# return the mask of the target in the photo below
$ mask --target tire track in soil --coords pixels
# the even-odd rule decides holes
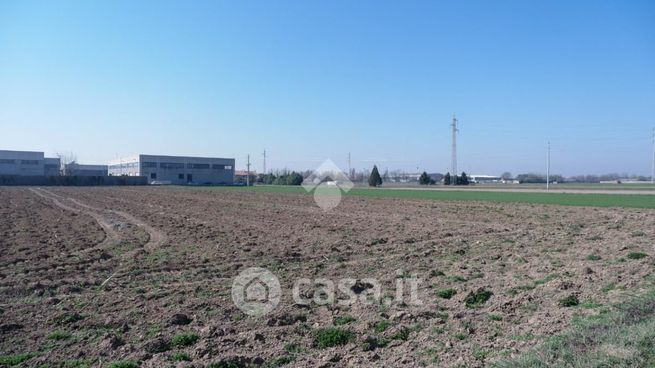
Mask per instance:
[[[106,212],[110,212],[122,218],[128,222],[142,229],[148,234],[149,238],[148,242],[142,246],[148,251],[151,251],[160,246],[166,241],[166,235],[162,232],[154,228],[145,222],[124,211],[121,211],[96,207],[86,204],[72,197],[65,197],[47,190],[40,188],[38,189],[42,191],[54,196],[71,202],[76,205],[85,209],[77,212],[88,214],[97,219],[99,218],[103,220],[107,223],[106,218],[99,213]],[[113,225],[109,224],[111,231],[114,231]],[[60,202],[55,199],[51,198],[56,204]],[[69,208],[71,207],[64,205]]]
[[[102,214],[108,212],[119,217],[136,226],[144,230],[148,235],[148,241],[142,246],[146,252],[150,252],[163,244],[166,240],[166,235],[150,226],[150,225],[126,212],[99,208],[88,205],[70,197],[65,197],[42,188],[30,188],[30,191],[43,198],[51,201],[57,206],[65,210],[87,215],[93,218],[102,228],[106,235],[105,240],[91,248],[88,251],[120,242],[121,238],[119,233],[115,229],[114,224],[109,216]],[[119,262],[118,269],[101,284],[101,288],[117,275],[125,271],[124,262]],[[123,254],[124,260],[134,259],[139,249]],[[71,205],[62,202],[67,200]]]
[[[43,198],[52,201],[57,206],[65,210],[90,216],[101,226],[105,234],[105,239],[94,247],[94,248],[99,246],[108,245],[112,242],[117,242],[120,238],[119,234],[115,230],[113,224],[104,217],[98,213],[69,206],[61,202],[57,197],[64,198],[41,188],[29,188],[30,191]]]
[[[81,202],[74,198],[68,197],[67,199],[79,206],[97,211],[107,211],[115,214],[123,218],[129,222],[141,228],[147,232],[149,236],[148,242],[143,247],[149,252],[161,246],[166,240],[166,235],[162,232],[154,228],[145,222],[126,212],[122,211],[108,209],[106,210],[88,205]]]

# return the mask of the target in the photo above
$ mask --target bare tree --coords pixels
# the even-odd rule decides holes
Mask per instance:
[[[509,180],[512,179],[512,174],[509,172],[505,172],[501,175],[501,179],[505,180]]]
[[[60,162],[60,170],[61,174],[66,176],[71,174],[67,172],[66,171],[66,165],[73,164],[77,163],[77,156],[75,153],[71,152],[66,152],[68,153],[58,153],[55,155],[59,158]]]

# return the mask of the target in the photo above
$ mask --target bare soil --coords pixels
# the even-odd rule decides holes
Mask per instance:
[[[9,356],[30,352],[38,354],[25,363],[30,366],[54,366],[74,361],[102,367],[123,359],[138,362],[144,367],[181,366],[207,366],[211,363],[230,362],[240,365],[335,366],[484,366],[496,360],[519,354],[567,328],[575,314],[595,314],[637,292],[645,279],[654,277],[655,210],[544,206],[540,205],[376,199],[347,196],[338,208],[326,213],[316,206],[311,195],[261,193],[227,189],[159,187],[127,188],[0,188],[0,355]],[[352,305],[299,305],[290,297],[293,283],[300,278],[338,280],[343,278],[380,280],[385,299],[378,303],[356,303]],[[282,301],[274,311],[262,317],[247,317],[231,300],[232,279],[249,267],[265,267],[278,277],[282,286]],[[343,321],[351,320],[338,327],[355,335],[346,345],[319,349],[315,340],[317,331]],[[397,282],[410,280],[414,275],[418,278],[420,306],[394,300]],[[484,289],[493,293],[488,301],[476,307],[467,307],[465,300],[470,293]],[[186,332],[199,335],[189,346],[172,346],[171,339]],[[574,295],[581,303],[576,307],[563,307],[559,301]],[[186,352],[191,362],[171,362],[176,352]],[[444,289],[456,290],[449,300],[437,295]],[[629,254],[646,253],[642,259]]]

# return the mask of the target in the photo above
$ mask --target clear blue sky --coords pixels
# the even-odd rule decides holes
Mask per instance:
[[[564,175],[615,172],[650,174],[651,130],[655,123],[655,1],[206,1],[0,1],[0,148],[55,152],[74,151],[82,163],[102,163],[119,156],[142,153],[236,157],[238,169],[244,166],[246,154],[251,153],[256,168],[261,170],[261,152],[267,148],[270,168],[310,169],[328,157],[345,168],[347,153],[352,152],[354,168],[371,167],[375,162],[381,168],[446,172],[450,159],[449,122],[454,112],[460,120],[459,166],[470,173],[545,172],[546,141],[553,141],[553,171]]]

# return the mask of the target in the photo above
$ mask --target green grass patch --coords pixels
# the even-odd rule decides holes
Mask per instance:
[[[185,347],[194,345],[197,341],[198,341],[199,337],[197,334],[193,333],[183,333],[185,334],[180,334],[173,337],[171,341],[171,344],[176,347]]]
[[[188,353],[182,352],[175,352],[177,353],[173,353],[170,357],[170,360],[174,362],[180,362],[185,361],[189,362],[192,360]]]
[[[642,259],[648,256],[648,254],[641,252],[630,252],[627,256],[628,259],[637,260]]]
[[[353,340],[355,336],[352,332],[338,328],[329,327],[324,329],[319,330],[314,333],[314,345],[319,348],[323,349],[336,346],[344,345],[348,343]]]
[[[333,322],[335,326],[339,326],[348,324],[357,320],[353,317],[348,315],[345,316],[341,316],[334,318],[334,322]]]
[[[109,368],[137,368],[141,365],[139,363],[131,361],[120,361],[116,362],[110,363]]]
[[[580,305],[582,308],[591,309],[599,308],[603,306],[603,305],[593,300],[587,300],[589,301],[582,302]]]
[[[549,338],[541,345],[515,359],[500,361],[491,366],[498,368],[506,368],[569,367],[575,368],[598,367],[616,367],[620,368],[637,367],[655,367],[655,361],[655,295],[655,291],[651,291],[645,295],[620,305],[608,312],[573,320],[571,328],[563,334]]]
[[[459,275],[449,275],[451,276],[446,276],[446,280],[452,282],[465,282],[468,280],[464,277]]]
[[[71,338],[72,334],[69,332],[65,331],[57,330],[48,335],[48,339],[58,341],[67,340]]]
[[[447,299],[451,299],[455,294],[456,296],[457,292],[455,289],[450,288],[448,289],[439,290],[437,293],[437,294],[440,298]]]
[[[289,353],[295,355],[301,354],[305,351],[304,350],[300,345],[293,343],[289,343],[284,346],[284,350]]]
[[[470,308],[474,308],[479,307],[483,305],[490,299],[493,294],[492,292],[485,289],[480,289],[475,292],[469,293],[465,299],[465,305]]]
[[[64,361],[59,364],[59,368],[89,368],[93,366],[93,361],[91,360],[68,360]]]
[[[76,313],[65,313],[55,319],[55,323],[59,325],[72,324],[77,322],[83,319],[84,318],[80,315]]]
[[[0,356],[0,366],[7,366],[11,367],[16,366],[24,362],[25,362],[34,357],[38,354],[29,352],[27,353],[18,354],[16,355]]]
[[[375,332],[380,333],[384,332],[391,324],[388,320],[382,320],[377,323],[374,328]]]
[[[391,339],[394,340],[400,340],[404,341],[408,340],[409,337],[411,332],[409,329],[405,328],[401,328],[391,336]]]
[[[555,273],[554,273],[546,276],[545,278],[537,280],[534,281],[534,285],[543,285],[560,277],[559,274]]]
[[[577,306],[580,304],[579,300],[577,296],[572,294],[564,298],[559,301],[559,305],[562,307],[570,307]]]
[[[459,190],[441,190],[437,189],[429,190],[372,188],[354,188],[345,195],[350,196],[361,196],[379,198],[415,199],[461,201],[485,201],[507,203],[527,203],[553,205],[574,206],[609,207],[638,208],[655,208],[655,195],[643,194],[567,193],[546,193],[474,191],[463,188]],[[195,190],[239,190],[272,193],[282,193],[312,195],[299,186],[255,186],[253,187],[217,187],[191,188]]]

